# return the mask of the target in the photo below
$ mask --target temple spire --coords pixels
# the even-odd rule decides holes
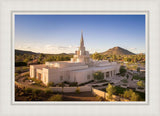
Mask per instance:
[[[80,48],[83,47],[84,47],[84,43],[83,36],[83,31],[81,31],[81,39],[80,44]]]

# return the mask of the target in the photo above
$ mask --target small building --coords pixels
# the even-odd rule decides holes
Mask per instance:
[[[70,82],[77,82],[78,84],[90,81],[91,80],[93,80],[93,73],[100,71],[104,73],[104,79],[107,79],[108,77],[112,77],[116,75],[119,71],[120,65],[115,62],[108,62],[107,60],[97,61],[90,58],[89,53],[89,52],[85,50],[84,42],[83,37],[83,33],[81,33],[81,38],[79,50],[75,51],[75,55],[71,59],[70,61],[61,61],[45,62],[45,64],[34,65],[30,65],[30,76],[31,78],[35,78],[42,81],[43,83],[47,85],[50,82],[54,82],[55,84],[60,83],[65,81]]]

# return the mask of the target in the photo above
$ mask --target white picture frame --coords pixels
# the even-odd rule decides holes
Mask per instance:
[[[160,2],[159,1],[153,2],[150,0],[139,1],[133,0],[127,1],[123,0],[114,2],[109,0],[110,1],[86,1],[80,0],[76,1],[66,1],[62,0],[58,1],[55,0],[51,1],[30,1],[32,0],[22,1],[15,0],[13,1],[7,1],[1,0],[0,25],[1,23],[0,52],[0,77],[4,77],[0,79],[0,115],[46,115],[99,115],[106,115],[106,114],[115,116],[120,115],[125,115],[129,116],[136,115],[153,115],[158,116],[160,113],[159,109],[160,107],[160,89],[159,84],[160,80],[158,77],[160,73],[158,70],[160,67],[160,62],[158,59],[160,58],[159,47],[160,40],[159,38],[160,36],[158,32],[159,31],[159,25],[160,11],[158,7]],[[148,53],[146,59],[148,62],[146,63],[147,67],[147,80],[146,82],[148,86],[147,88],[147,97],[145,103],[104,103],[88,103],[66,103],[68,104],[60,103],[32,103],[24,102],[19,104],[15,104],[13,98],[14,94],[13,89],[14,86],[13,81],[13,75],[14,70],[12,70],[14,63],[12,61],[14,57],[13,56],[14,51],[12,42],[14,42],[12,28],[14,26],[12,22],[13,14],[18,13],[29,13],[34,12],[35,14],[40,13],[74,13],[94,13],[92,14],[101,13],[108,13],[115,14],[119,13],[126,14],[132,14],[145,13],[147,18],[145,22],[148,22],[146,32],[146,39],[147,37],[146,45],[148,49],[146,49]]]
[[[11,12],[12,17],[10,18],[12,19],[11,21],[12,25],[11,38],[13,38],[11,42],[12,58],[11,57],[12,65],[12,84],[11,82],[12,86],[12,104],[63,104],[61,105],[70,104],[80,104],[84,105],[89,104],[105,104],[107,105],[112,104],[116,105],[115,104],[119,105],[121,104],[125,105],[130,104],[148,104],[148,86],[149,88],[148,79],[148,53],[149,55],[148,46],[148,39],[149,41],[148,34],[148,29],[149,12],[147,11],[139,11],[135,12],[133,11],[129,12],[119,11],[83,11],[73,11],[75,12],[69,11],[44,11],[28,11],[30,12],[22,11],[15,11]],[[14,70],[15,64],[14,66],[15,60],[15,46],[14,48],[15,40],[15,15],[64,15],[62,14],[69,15],[145,15],[145,43],[146,49],[145,47],[146,55],[146,62],[145,66],[146,70],[145,77],[146,75],[145,86],[145,101],[134,101],[124,102],[120,101],[114,102],[102,102],[94,101],[90,102],[82,101],[84,102],[78,101],[73,101],[75,102],[69,101],[65,102],[67,101],[58,102],[54,101],[55,102],[47,101],[40,102],[34,101],[31,102],[27,101],[22,101],[24,102],[19,101],[15,101],[15,94],[14,90],[15,84],[15,74],[14,76],[15,68]]]

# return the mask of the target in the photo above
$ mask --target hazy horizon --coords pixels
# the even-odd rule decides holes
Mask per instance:
[[[15,50],[27,51],[27,52],[41,53],[41,52],[34,52],[34,51],[29,51],[29,50],[15,49]],[[42,53],[42,54],[54,54],[54,53]],[[55,54],[62,54],[66,52],[56,53]],[[75,52],[72,52],[72,53],[66,53],[66,54],[74,54]],[[103,52],[106,52],[107,50],[102,52],[97,52],[97,53],[103,53]],[[141,53],[135,53],[135,54],[141,54]],[[120,47],[120,46],[115,46],[115,47]],[[89,53],[89,54],[93,54],[93,53]],[[132,53],[134,53],[133,51]],[[143,54],[145,54],[144,52]],[[122,48],[122,47],[121,48]],[[109,49],[108,49],[109,50]]]
[[[139,53],[145,53],[145,15],[15,15],[15,49],[20,50],[30,51],[38,53],[54,54],[65,53],[74,53],[80,45],[81,31],[82,29],[83,31],[84,43],[87,51],[91,53],[98,52],[104,52],[111,48],[118,46],[128,50],[136,54]]]

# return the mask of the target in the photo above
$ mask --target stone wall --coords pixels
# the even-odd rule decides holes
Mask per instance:
[[[108,93],[94,88],[92,88],[92,92],[93,94],[101,97],[109,101],[130,101],[128,99],[119,97],[120,96],[112,95],[112,97],[114,99],[109,99],[108,97]]]
[[[54,92],[62,92],[66,93],[69,92],[67,93],[72,92],[76,92],[77,88],[81,89],[80,90],[80,92],[85,92],[89,91],[87,92],[91,91],[91,87],[87,86],[81,86],[79,87],[62,87],[64,88],[60,87],[50,87],[50,89]]]
[[[92,93],[95,95],[97,95],[103,98],[105,98],[106,94],[105,96],[106,93],[97,89],[92,88]]]

